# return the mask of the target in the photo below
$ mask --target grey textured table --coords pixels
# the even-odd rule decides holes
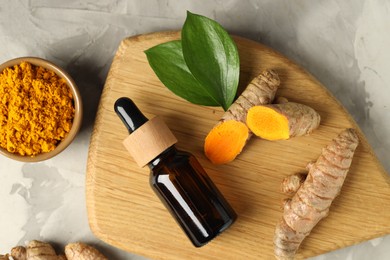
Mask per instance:
[[[85,204],[85,173],[89,140],[99,99],[110,64],[120,41],[125,37],[156,31],[181,29],[187,10],[207,16],[218,21],[231,33],[246,37],[270,46],[305,68],[333,93],[352,115],[364,132],[386,170],[390,172],[390,74],[388,70],[390,66],[390,1],[308,1],[230,0],[226,1],[130,0],[105,1],[101,0],[74,1],[50,0],[28,0],[12,1],[0,0],[0,63],[19,56],[39,56],[50,60],[67,69],[77,82],[82,93],[85,105],[85,118],[82,129],[75,142],[56,158],[41,163],[31,164],[19,163],[0,156],[0,253],[8,252],[12,246],[34,239],[52,241],[60,246],[73,241],[82,241],[95,244],[112,259],[143,259],[107,245],[95,238],[89,229]],[[390,235],[320,256],[313,259],[390,259]]]

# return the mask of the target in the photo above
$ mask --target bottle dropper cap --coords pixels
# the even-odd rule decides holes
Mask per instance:
[[[115,102],[114,109],[128,130],[130,134],[123,142],[124,145],[139,166],[143,167],[163,152],[168,148],[177,143],[177,140],[165,123],[160,117],[155,117],[150,120],[147,119],[130,98],[121,97]]]

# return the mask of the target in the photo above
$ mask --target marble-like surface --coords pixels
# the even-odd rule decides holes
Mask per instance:
[[[14,1],[0,0],[0,63],[12,58],[23,56],[37,56],[46,58],[66,68],[76,81],[83,95],[85,116],[82,128],[75,142],[55,158],[41,163],[27,164],[13,161],[0,156],[0,254],[7,252],[15,245],[34,239],[53,241],[61,247],[66,243],[79,240],[97,245],[112,259],[144,259],[111,247],[96,239],[89,229],[85,204],[85,173],[89,140],[99,99],[110,64],[119,43],[124,37],[156,31],[178,29],[182,26],[187,10],[207,16],[220,22],[229,32],[252,39],[272,47],[302,66],[311,73],[333,93],[353,116],[364,132],[386,170],[390,173],[390,74],[388,70],[390,66],[390,1],[360,0],[350,1],[332,0],[324,1],[236,0],[190,1],[168,0],[118,0],[114,1],[98,0],[77,1],[73,0],[24,0]],[[318,259],[390,259],[390,236],[386,236],[313,258]]]

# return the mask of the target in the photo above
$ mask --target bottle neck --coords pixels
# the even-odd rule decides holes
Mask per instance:
[[[149,161],[148,165],[150,169],[150,170],[154,169],[154,168],[167,158],[174,154],[178,151],[176,147],[173,145],[172,145],[150,162]]]

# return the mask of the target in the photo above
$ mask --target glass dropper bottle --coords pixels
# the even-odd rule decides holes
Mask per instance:
[[[230,226],[236,220],[237,215],[209,177],[196,158],[190,153],[178,150],[174,145],[177,141],[173,134],[159,117],[148,120],[130,98],[118,98],[114,106],[116,112],[128,130],[130,135],[123,143],[138,164],[142,167],[147,164],[151,171],[149,181],[152,188],[191,241],[195,247],[203,246]]]

